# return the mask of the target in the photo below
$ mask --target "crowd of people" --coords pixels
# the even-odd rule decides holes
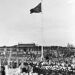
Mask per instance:
[[[36,73],[38,75],[42,75],[40,74],[47,75],[75,75],[75,64],[73,63],[69,63],[63,62],[59,63],[61,62],[53,62],[49,64],[45,64],[39,63],[40,64],[35,63],[37,64],[30,63],[28,64],[24,63],[24,67],[20,68],[23,70],[20,72],[24,73],[23,72],[27,73],[32,72],[32,74]]]
[[[38,75],[42,75],[40,74],[45,75],[75,75],[75,63],[70,62],[72,63],[70,63],[66,62],[62,61],[64,62],[58,62],[44,63],[43,62],[37,63],[31,63],[23,62],[23,64],[20,63],[18,66],[20,66],[21,71],[19,72],[24,73],[30,74],[30,71],[32,75],[34,75],[36,73]],[[5,72],[5,70],[4,66],[1,66],[1,73],[0,71],[1,75],[5,75],[4,70]],[[13,62],[14,63],[12,67],[12,68],[16,68],[17,66],[16,67],[17,64]]]

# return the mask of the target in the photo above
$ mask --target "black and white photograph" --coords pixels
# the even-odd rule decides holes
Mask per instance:
[[[75,0],[0,0],[0,75],[75,75]]]

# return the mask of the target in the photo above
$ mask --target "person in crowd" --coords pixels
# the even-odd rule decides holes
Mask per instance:
[[[3,66],[1,66],[1,74],[4,75],[5,75],[5,67]]]

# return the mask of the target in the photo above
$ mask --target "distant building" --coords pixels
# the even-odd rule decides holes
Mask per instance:
[[[3,47],[0,47],[0,57],[1,59],[8,59],[8,58],[11,58],[12,60],[15,59],[16,60],[16,59],[22,59],[23,58],[23,59],[26,59],[27,58],[28,60],[32,60],[35,59],[41,56],[41,46],[38,46],[35,43],[32,43],[32,44],[18,44],[18,45],[14,45],[14,46],[3,46]],[[32,57],[30,58],[30,57]],[[31,58],[32,58],[32,59]]]

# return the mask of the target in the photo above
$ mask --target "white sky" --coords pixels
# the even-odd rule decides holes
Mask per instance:
[[[40,13],[30,14],[30,9],[34,7],[41,2],[39,1],[41,0],[0,0],[0,45],[12,45],[20,43],[32,43],[34,42],[38,44],[42,44],[43,43],[43,45],[59,45],[63,46],[67,44],[68,43],[70,43],[74,45],[75,47],[75,0],[43,0],[43,21],[42,20],[42,14]],[[41,36],[42,38],[41,33],[41,27],[42,23],[40,22],[43,22],[43,37],[43,41],[42,43]]]

